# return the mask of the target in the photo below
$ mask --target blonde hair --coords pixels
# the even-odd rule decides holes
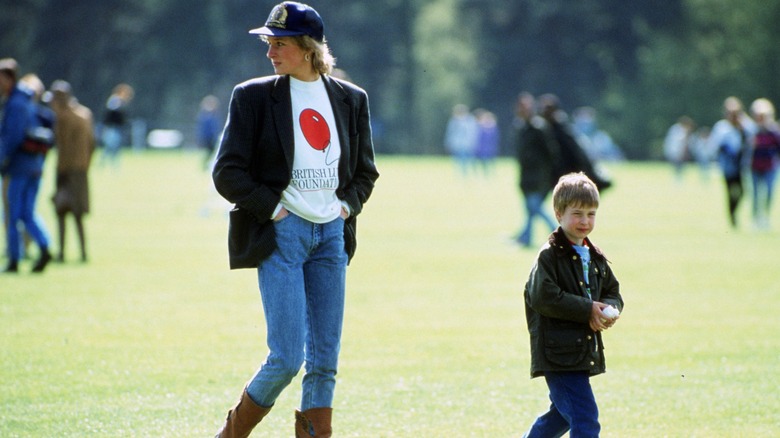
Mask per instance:
[[[313,69],[320,74],[331,74],[336,64],[336,58],[331,54],[330,49],[327,44],[327,40],[323,37],[322,42],[319,42],[307,35],[299,35],[289,37],[303,50],[311,53],[312,57],[311,61]],[[259,39],[268,44],[268,37],[262,34]]]
[[[768,99],[764,98],[760,98],[751,103],[751,112],[756,116],[764,116],[768,120],[774,120],[775,116],[775,109],[773,104]]]
[[[726,113],[735,113],[743,111],[743,106],[741,100],[734,96],[728,96],[724,101],[723,107]]]
[[[124,83],[119,83],[121,84],[116,85],[112,91],[112,94],[120,97],[123,101],[128,102],[133,99],[134,95],[134,91],[133,87],[128,84]]]
[[[325,37],[320,43],[307,35],[295,36],[294,38],[299,46],[306,51],[311,51],[312,55],[312,64],[315,70],[316,71],[321,74],[331,74],[336,63],[336,59],[332,55],[328,46]]]
[[[553,191],[553,204],[554,210],[558,213],[563,214],[568,206],[599,207],[599,196],[598,187],[583,172],[566,174],[560,178]]]
[[[45,87],[42,81],[36,74],[32,73],[28,73],[23,76],[19,79],[19,84],[34,93],[34,97],[36,100],[40,99],[45,91]]]

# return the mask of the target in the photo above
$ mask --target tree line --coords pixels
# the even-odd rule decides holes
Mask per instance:
[[[379,153],[443,154],[442,135],[453,104],[460,103],[489,109],[498,115],[503,137],[503,152],[510,153],[515,143],[511,127],[516,96],[522,91],[557,94],[566,110],[588,105],[597,109],[600,127],[609,132],[630,158],[645,159],[661,157],[660,142],[667,128],[683,113],[705,126],[720,118],[721,101],[732,94],[747,102],[758,97],[780,100],[779,3],[762,0],[668,0],[661,3],[618,0],[426,0],[339,1],[310,0],[325,20],[325,33],[340,68],[369,93]],[[233,85],[249,78],[272,73],[263,44],[246,32],[263,23],[276,1],[147,0],[0,0],[0,57],[15,57],[25,72],[35,72],[48,84],[57,79],[69,80],[78,98],[99,116],[113,86],[124,81],[136,89],[131,115],[146,120],[150,127],[176,128],[191,136],[198,104],[207,93],[219,97],[225,110]]]

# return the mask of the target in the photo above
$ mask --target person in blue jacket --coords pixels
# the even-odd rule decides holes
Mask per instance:
[[[0,59],[0,92],[4,99],[0,124],[0,173],[8,178],[8,224],[6,233],[8,248],[8,264],[4,272],[13,273],[18,272],[18,264],[21,257],[21,238],[18,225],[21,221],[30,236],[40,248],[39,257],[33,268],[33,272],[43,272],[51,257],[49,250],[49,236],[41,220],[35,213],[36,200],[40,187],[46,150],[38,147],[42,142],[53,141],[53,119],[46,120],[42,111],[39,116],[32,92],[21,87],[17,82],[18,63],[10,58]],[[51,135],[45,136],[47,128]]]

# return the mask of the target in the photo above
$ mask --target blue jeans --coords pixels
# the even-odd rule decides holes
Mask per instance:
[[[122,131],[120,128],[112,126],[104,126],[102,129],[102,133],[101,137],[104,147],[103,155],[101,157],[101,164],[111,161],[114,165],[118,164],[118,157],[122,141]]]
[[[531,244],[532,234],[532,224],[535,217],[538,217],[544,221],[553,232],[557,227],[555,223],[543,210],[542,206],[547,194],[538,192],[530,192],[528,193],[524,193],[524,197],[526,212],[526,223],[522,232],[517,238],[518,243],[525,246],[529,246]]]
[[[7,230],[8,255],[10,261],[15,262],[21,258],[21,236],[18,229],[18,223],[22,221],[27,232],[30,236],[42,250],[47,250],[49,246],[49,237],[41,219],[35,212],[35,206],[42,178],[38,176],[10,176],[8,186],[8,202],[9,210],[8,214],[9,224]]]
[[[774,187],[777,174],[777,169],[772,169],[766,172],[752,171],[753,193],[753,213],[754,219],[760,219],[768,216],[771,209]]]
[[[276,234],[277,248],[270,257],[262,261],[258,269],[259,284],[267,327],[267,344],[270,351],[265,361],[247,386],[248,395],[260,406],[270,407],[295,376],[305,361],[305,374],[302,381],[302,393],[301,410],[332,406],[344,311],[347,256],[344,246],[344,221],[340,217],[326,224],[314,224],[291,213],[274,224]]]
[[[557,438],[563,436],[566,432],[570,432],[570,438],[583,438],[598,437],[600,432],[600,425],[598,421],[598,408],[590,384],[588,372],[545,372],[545,377],[550,393],[550,399],[552,403],[548,412],[538,417],[532,427],[523,437],[530,438]]]

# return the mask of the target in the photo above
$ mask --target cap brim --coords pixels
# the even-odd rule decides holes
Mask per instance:
[[[252,29],[247,33],[251,34],[281,37],[288,36],[293,36],[304,35],[304,32],[294,31],[272,27],[263,26],[263,27]]]

